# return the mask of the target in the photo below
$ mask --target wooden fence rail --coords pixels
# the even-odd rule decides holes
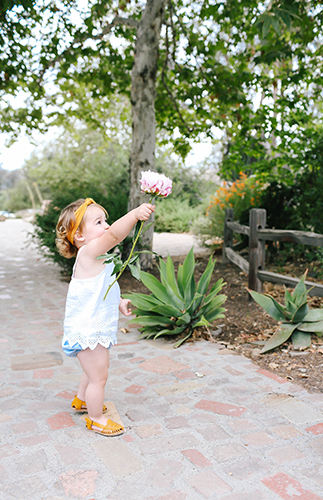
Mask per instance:
[[[265,271],[265,240],[276,241],[291,242],[313,246],[323,246],[323,235],[311,232],[305,232],[301,231],[266,229],[266,209],[254,209],[250,210],[249,219],[249,226],[243,225],[236,221],[233,221],[234,213],[233,209],[226,209],[225,215],[223,248],[222,255],[222,259],[223,263],[231,261],[244,271],[248,276],[248,283],[249,289],[262,293],[263,289],[263,281],[284,284],[290,287],[295,287],[299,281],[299,279],[267,271]],[[249,236],[249,262],[236,252],[233,243],[233,232]],[[311,289],[309,293],[315,296],[323,296],[323,285],[305,281],[306,289]]]

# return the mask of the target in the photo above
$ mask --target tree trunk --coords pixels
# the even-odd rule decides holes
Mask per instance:
[[[141,195],[140,182],[141,170],[155,170],[155,143],[156,139],[155,108],[155,90],[160,34],[164,11],[165,0],[147,0],[146,6],[138,26],[134,60],[131,78],[132,131],[132,144],[130,162],[130,183],[129,210],[148,200]],[[141,238],[140,248],[152,250],[153,226]],[[152,268],[152,254],[141,254],[141,266],[145,269]]]

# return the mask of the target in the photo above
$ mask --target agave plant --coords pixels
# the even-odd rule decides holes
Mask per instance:
[[[291,337],[294,348],[302,349],[310,347],[311,343],[311,334],[314,333],[321,338],[323,331],[323,309],[317,309],[309,310],[307,299],[310,290],[306,290],[305,281],[307,271],[301,278],[292,295],[285,287],[285,306],[280,305],[272,296],[265,294],[260,294],[252,290],[248,290],[253,299],[274,319],[282,323],[275,333],[268,341],[260,353],[264,353],[281,345]]]
[[[193,248],[192,248],[179,268],[176,277],[172,260],[169,255],[166,262],[160,258],[159,263],[160,281],[152,275],[140,270],[140,278],[145,286],[150,290],[151,294],[130,293],[124,296],[130,299],[135,308],[132,312],[136,315],[136,319],[130,321],[140,325],[141,338],[157,338],[161,336],[181,336],[173,347],[178,347],[190,337],[194,331],[200,328],[208,331],[209,324],[219,318],[223,318],[225,309],[221,306],[225,301],[227,297],[219,292],[225,284],[222,279],[217,281],[208,294],[207,292],[216,261],[211,256],[206,267],[197,285],[194,278],[195,262]]]

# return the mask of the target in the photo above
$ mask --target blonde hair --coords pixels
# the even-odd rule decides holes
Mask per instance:
[[[69,259],[75,257],[77,253],[78,248],[68,240],[68,234],[70,233],[76,222],[75,211],[85,203],[85,199],[78,199],[70,204],[65,208],[62,211],[59,217],[58,222],[56,228],[56,245],[59,252],[62,256]],[[83,218],[77,229],[77,230],[82,232],[84,225],[84,216]],[[108,215],[105,209],[99,204],[95,203],[95,205],[99,207]]]

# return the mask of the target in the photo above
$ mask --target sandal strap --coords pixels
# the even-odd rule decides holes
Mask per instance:
[[[74,408],[78,410],[85,409],[86,409],[86,403],[87,402],[80,400],[76,394],[71,405],[73,409]],[[85,408],[82,408],[82,406],[85,407]]]
[[[101,424],[94,421],[87,417],[86,418],[86,427],[90,430],[92,430],[92,425],[93,425],[101,429],[102,429],[102,433],[104,433],[104,431],[112,431],[113,434],[113,432],[125,430],[123,426],[112,421],[113,420],[108,419],[106,425]],[[107,433],[111,433],[112,432],[107,432]]]
[[[87,407],[86,402],[81,400],[80,400],[76,394],[71,404],[71,407],[77,410],[87,410]],[[107,411],[107,407],[103,404],[103,412]]]

